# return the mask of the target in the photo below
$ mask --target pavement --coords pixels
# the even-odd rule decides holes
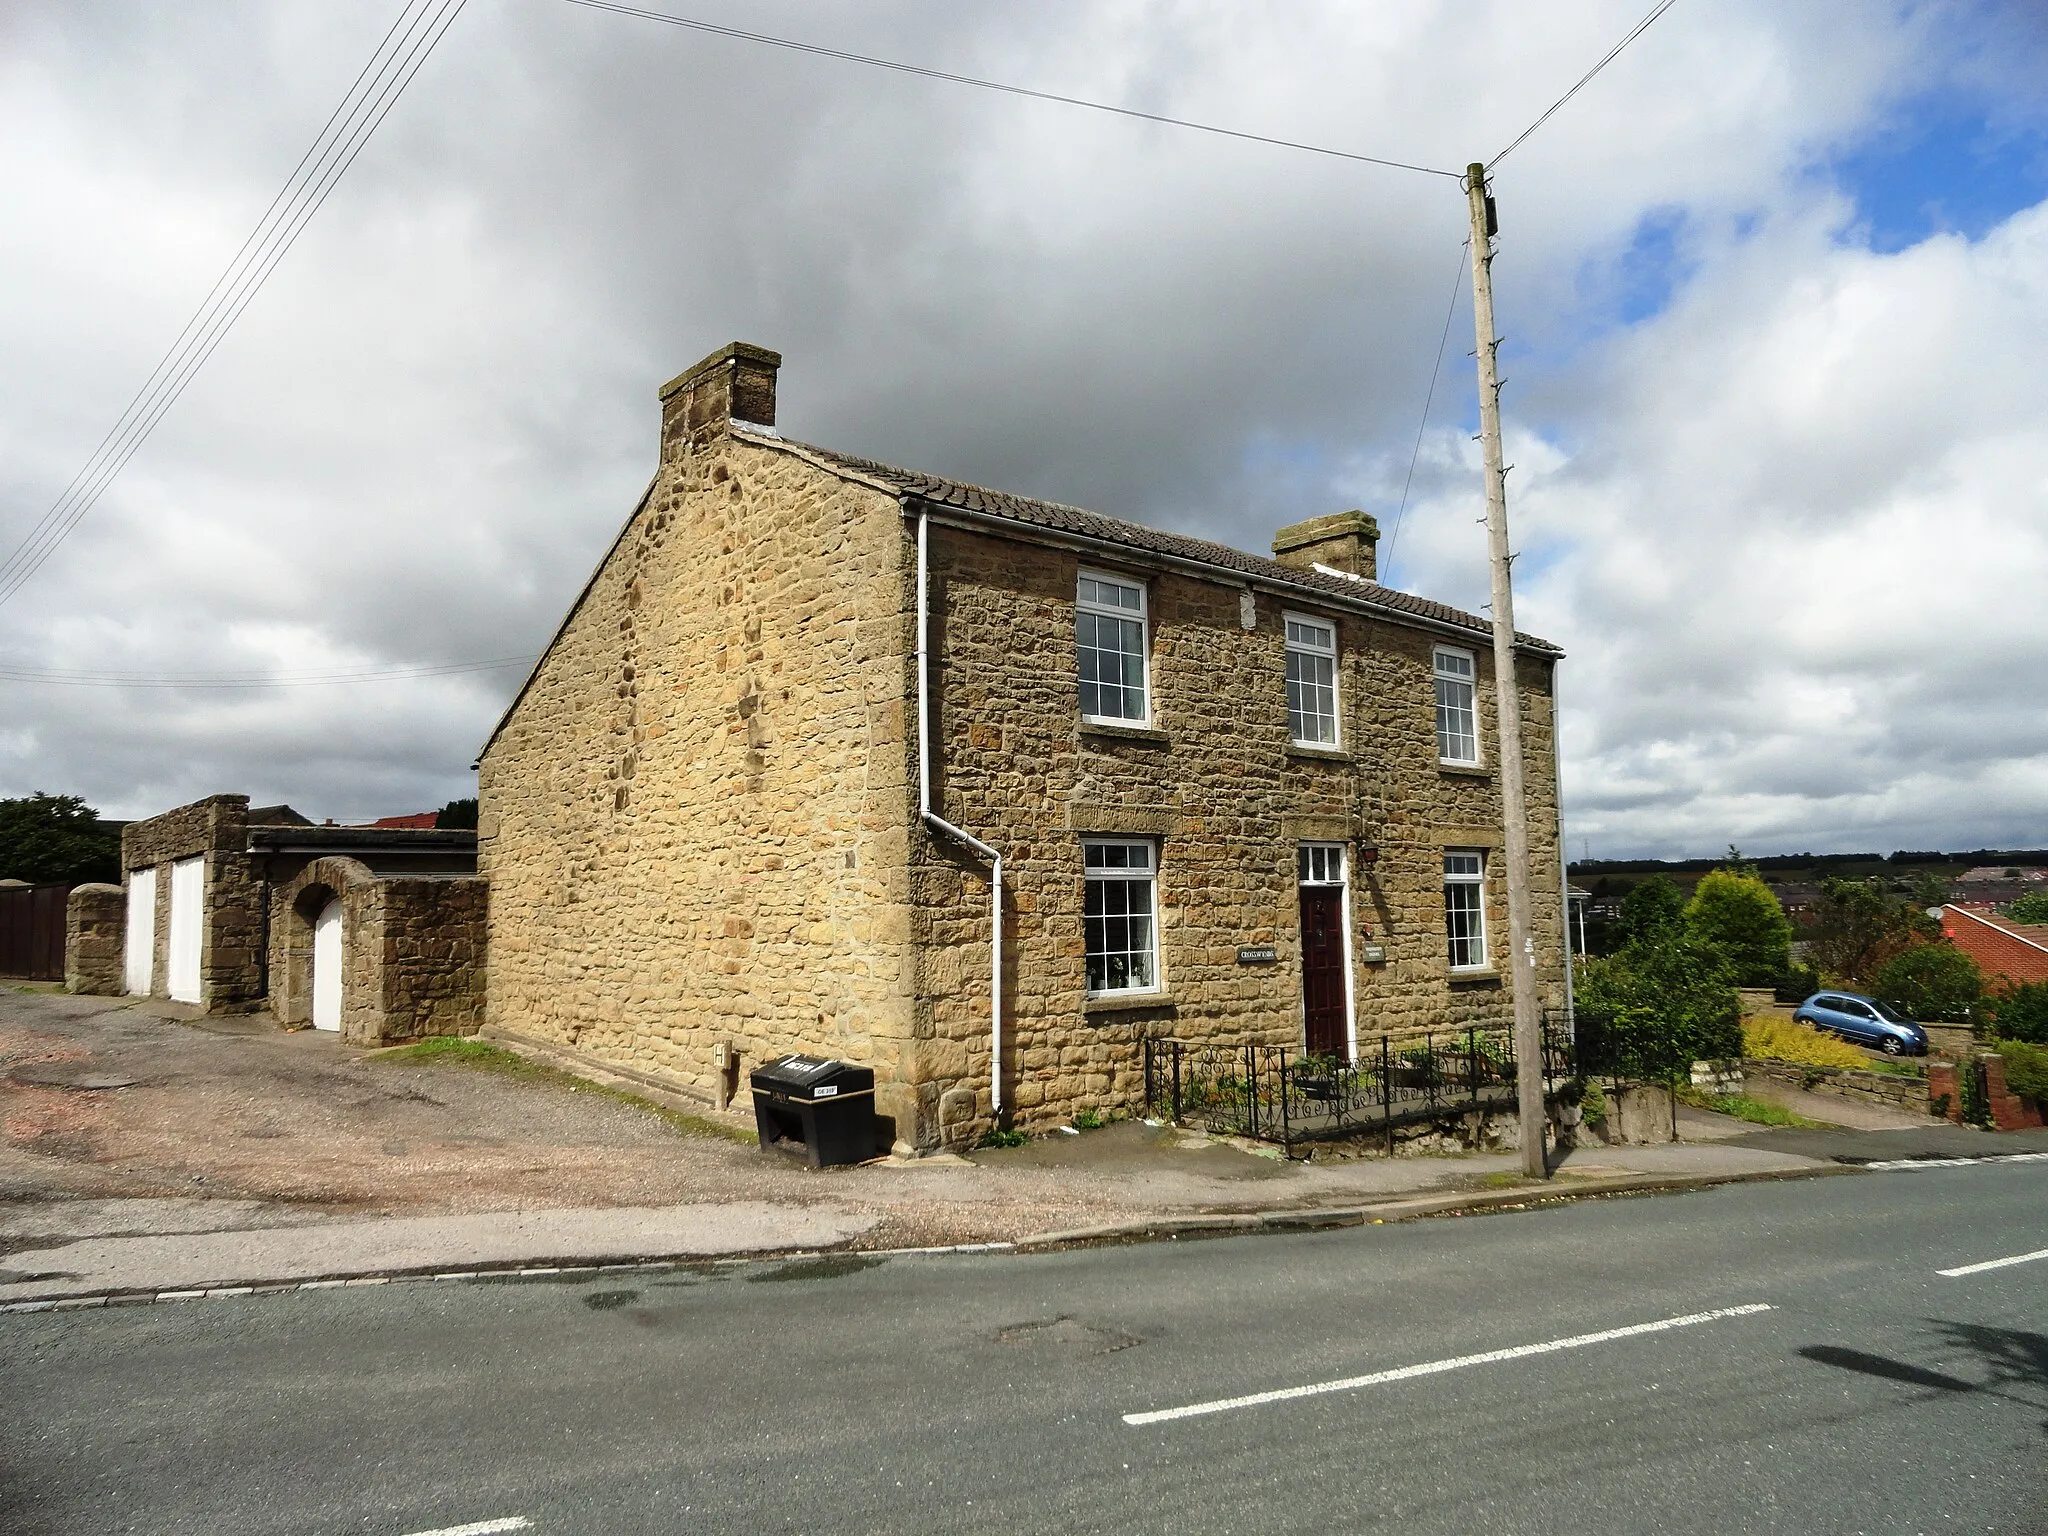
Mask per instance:
[[[185,1530],[221,1536],[415,1536],[456,1531],[618,1536],[663,1532],[1283,1532],[1524,1533],[2041,1532],[2047,1510],[2048,1164],[1947,1163],[1891,1172],[1733,1184],[1673,1199],[1583,1200],[1489,1216],[1225,1239],[972,1254],[863,1254],[306,1291],[181,1304],[0,1315],[0,1529],[19,1536]]]
[[[1584,1147],[1564,1155],[1547,1183],[1523,1181],[1514,1153],[1386,1158],[1325,1147],[1310,1163],[1287,1163],[1275,1149],[1135,1122],[998,1149],[818,1172],[733,1140],[733,1131],[544,1071],[510,1073],[365,1057],[325,1037],[282,1031],[264,1017],[209,1021],[118,1000],[0,991],[0,1309],[480,1271],[659,1263],[837,1249],[1014,1248],[1382,1222],[1542,1200],[1837,1173],[1898,1159],[2048,1152],[2048,1132],[1998,1136],[1894,1116],[1891,1129],[1769,1130],[1683,1107],[1678,1144]]]

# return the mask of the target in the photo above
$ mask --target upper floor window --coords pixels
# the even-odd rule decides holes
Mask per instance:
[[[1448,850],[1444,856],[1444,896],[1449,964],[1454,971],[1483,968],[1488,961],[1484,905],[1484,854],[1476,850]]]
[[[1296,744],[1330,746],[1338,744],[1338,726],[1335,629],[1329,623],[1291,614],[1285,616],[1286,654],[1285,659],[1290,736]]]
[[[1154,846],[1146,841],[1088,840],[1083,843],[1085,883],[1084,939],[1087,992],[1091,995],[1156,990],[1158,985]]]
[[[1146,591],[1144,585],[1084,572],[1078,579],[1076,624],[1081,713],[1084,720],[1143,725],[1148,719]]]
[[[1469,651],[1438,646],[1434,650],[1436,720],[1440,759],[1447,763],[1466,765],[1478,764],[1479,759],[1474,687],[1475,667],[1473,654]]]

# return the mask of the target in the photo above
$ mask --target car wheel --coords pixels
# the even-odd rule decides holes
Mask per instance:
[[[1886,1055],[1895,1057],[1903,1054],[1904,1047],[1902,1042],[1895,1036],[1886,1036],[1882,1042],[1881,1048]]]

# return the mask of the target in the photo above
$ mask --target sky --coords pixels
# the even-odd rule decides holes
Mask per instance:
[[[473,0],[211,361],[75,532],[0,613],[0,794],[73,793],[122,818],[229,791],[347,822],[414,811],[475,791],[470,766],[523,668],[308,683],[314,677],[531,657],[546,640],[652,473],[660,383],[734,338],[781,351],[779,425],[799,439],[1264,551],[1277,525],[1357,506],[1381,519],[1383,579],[1477,611],[1487,587],[1461,192],[1453,181],[974,90],[544,0]],[[1520,626],[1560,643],[1566,845],[1574,858],[2048,845],[2048,11],[2029,3],[1682,0],[1493,172],[1502,225],[1495,270]],[[399,0],[206,0],[189,6],[13,0],[0,27],[0,557],[49,510],[243,242],[399,11]],[[1033,4],[673,2],[678,13],[935,68],[1449,170],[1496,155],[1642,18],[1649,0],[1414,0],[1368,8],[1333,0],[1046,0]],[[19,671],[279,679],[206,690],[7,680]]]

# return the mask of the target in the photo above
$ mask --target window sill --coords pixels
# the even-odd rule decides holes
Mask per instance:
[[[1454,969],[1449,972],[1449,980],[1452,985],[1498,986],[1502,979],[1501,972],[1491,967],[1466,969]]]
[[[1286,755],[1295,759],[1350,764],[1355,762],[1355,756],[1350,750],[1337,746],[1328,746],[1290,741]]]
[[[1469,778],[1479,780],[1492,780],[1494,771],[1488,766],[1481,764],[1465,764],[1440,761],[1439,768],[1441,773],[1447,776]]]
[[[1083,1001],[1083,1015],[1090,1016],[1148,1010],[1175,1010],[1176,1004],[1170,993],[1162,991],[1147,993],[1118,993],[1087,997]]]
[[[1169,744],[1170,738],[1166,731],[1150,726],[1131,725],[1083,720],[1080,725],[1080,734],[1084,739],[1092,737],[1102,740],[1164,746]]]

